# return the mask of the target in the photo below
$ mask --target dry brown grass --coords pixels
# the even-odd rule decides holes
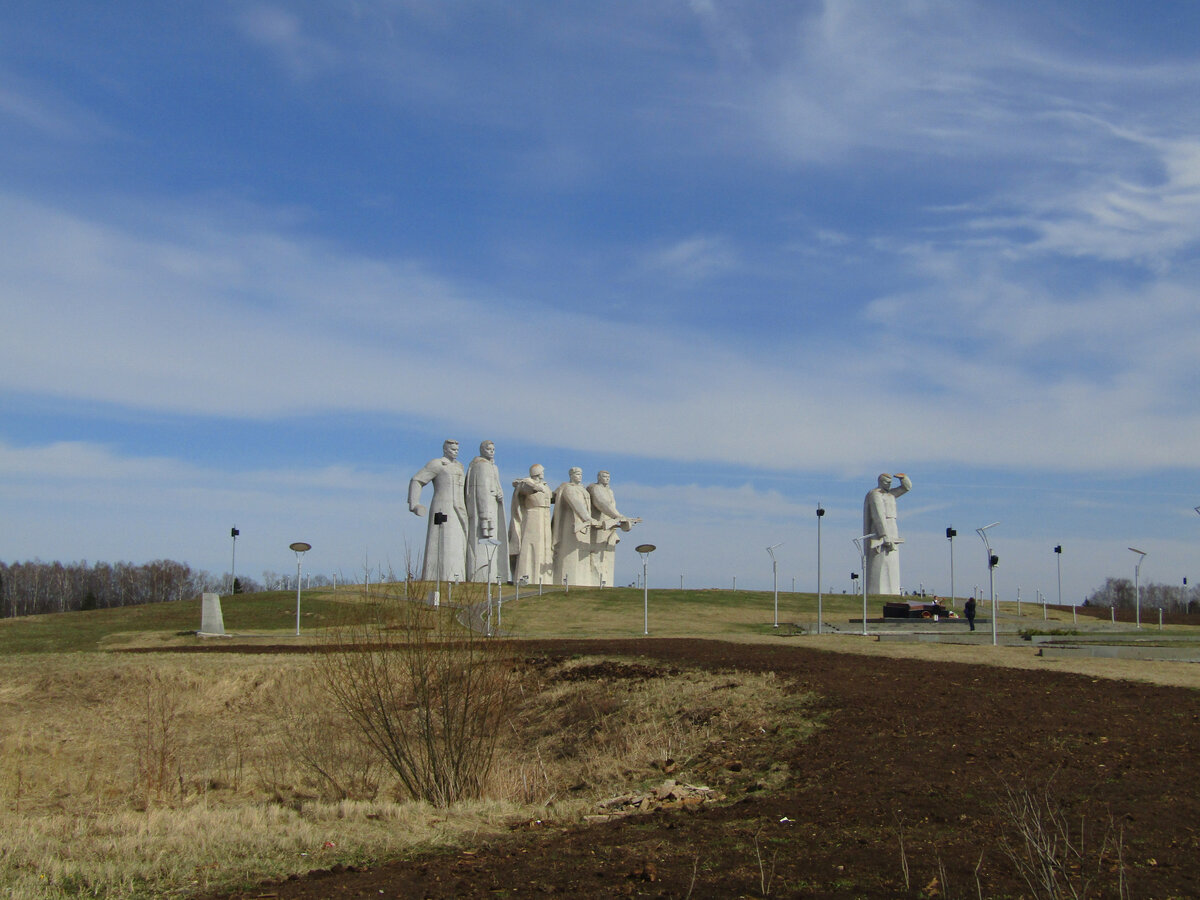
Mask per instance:
[[[359,862],[425,845],[453,842],[458,834],[498,827],[520,813],[512,804],[490,801],[459,809],[455,821],[435,821],[421,804],[395,802],[378,784],[362,793],[382,795],[373,800],[337,799],[339,792],[351,795],[379,769],[353,757],[336,759],[338,733],[320,753],[349,788],[341,791],[318,773],[288,736],[301,726],[324,728],[310,713],[319,708],[310,661],[302,657],[177,656],[114,658],[98,654],[17,656],[0,662],[0,831],[0,884],[13,897],[58,897],[83,891],[108,896],[157,896],[169,889],[202,889],[342,862]]]
[[[682,778],[689,760],[703,759],[706,747],[737,742],[785,712],[771,676],[705,676],[690,672],[643,680],[624,678],[577,681],[553,667],[522,673],[524,699],[505,732],[497,770],[486,799],[438,811],[423,803],[397,800],[400,786],[325,703],[311,657],[153,654],[137,657],[76,653],[15,656],[0,661],[0,859],[0,891],[12,897],[145,897],[223,889],[337,863],[352,865],[435,846],[453,846],[530,818],[570,820],[591,810],[595,800],[638,782],[662,779],[665,760],[675,758]],[[598,664],[577,659],[568,668]]]
[[[647,666],[586,657],[526,675],[522,686],[526,694],[505,735],[508,745],[498,777],[504,785],[504,794],[541,808],[554,817],[580,814],[615,792],[673,777],[680,780],[706,778],[725,759],[751,751],[747,744],[778,732],[782,724],[788,725],[790,737],[802,736],[814,727],[806,712],[808,697],[785,696],[773,673],[757,674],[659,670]]]

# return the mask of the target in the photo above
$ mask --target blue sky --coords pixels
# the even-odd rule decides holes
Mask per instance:
[[[1080,599],[1110,576],[1132,577],[1131,545],[1147,551],[1144,580],[1200,579],[1200,301],[1200,5],[1181,3],[760,2],[496,3],[391,2],[46,4],[13,0],[0,17],[0,559],[143,560],[166,557],[225,572],[232,524],[239,526],[238,572],[289,571],[291,540],[313,543],[307,566],[350,576],[422,546],[425,522],[406,511],[407,480],[453,436],[467,460],[490,438],[506,482],[540,461],[556,485],[573,465],[611,470],[619,507],[645,520],[618,553],[617,581],[635,579],[634,542],[655,542],[650,585],[770,587],[769,545],[780,542],[780,587],[816,588],[816,503],[824,503],[823,582],[848,589],[864,495],[881,471],[909,473],[915,489],[900,501],[905,586],[949,590],[947,526],[954,525],[958,592],[987,580],[978,527],[993,521],[1000,596],[1057,594],[1054,545],[1062,543],[1064,599]]]

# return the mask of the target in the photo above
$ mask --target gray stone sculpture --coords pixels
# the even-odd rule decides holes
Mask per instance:
[[[591,564],[595,572],[595,576],[601,586],[613,586],[616,544],[620,541],[619,531],[629,532],[635,524],[642,522],[640,518],[632,518],[622,515],[616,508],[614,495],[610,486],[611,478],[609,471],[601,470],[597,476],[597,481],[587,487],[593,515],[600,524],[592,530]]]
[[[465,576],[467,521],[465,498],[463,465],[457,461],[458,441],[448,440],[443,443],[443,456],[427,463],[410,481],[408,499],[410,511],[419,516],[426,516],[427,510],[419,501],[422,487],[433,482],[433,495],[429,509],[430,514],[423,561],[422,579],[426,581],[463,581]],[[445,521],[438,524],[443,515]]]
[[[514,583],[541,585],[553,583],[553,556],[551,522],[552,491],[544,478],[544,467],[538,463],[530,467],[529,477],[514,481],[511,508],[512,517],[508,535],[508,551],[511,555],[512,576]]]
[[[903,543],[898,531],[896,499],[911,490],[911,480],[901,472],[894,476],[902,482],[899,487],[892,488],[892,475],[885,473],[879,476],[877,487],[869,491],[864,499],[863,534],[873,534],[877,536],[866,541],[866,589],[869,595],[895,595],[901,592],[899,564],[899,544]]]
[[[552,516],[553,554],[553,580],[556,585],[565,583],[569,586],[598,586],[599,580],[591,561],[592,540],[591,531],[600,524],[593,516],[590,497],[582,482],[582,470],[576,467],[569,470],[569,481],[561,484],[555,490],[553,498],[554,510]]]
[[[492,554],[491,576],[493,580],[509,581],[509,557],[503,492],[497,467],[494,461],[495,452],[494,441],[481,442],[480,454],[471,461],[466,473],[465,494],[468,528],[466,559],[468,577],[470,581],[482,582],[488,580],[490,546],[485,542],[494,541],[498,543]]]

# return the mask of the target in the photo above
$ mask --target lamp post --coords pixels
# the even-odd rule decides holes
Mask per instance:
[[[868,633],[867,626],[867,605],[868,603],[867,580],[865,576],[866,568],[866,541],[877,537],[876,533],[872,533],[853,539],[853,542],[859,551],[860,561],[860,570],[863,574],[862,581],[863,612],[862,625],[862,633],[865,637]]]
[[[817,560],[818,604],[817,631],[818,635],[822,633],[823,604],[822,581],[821,525],[825,512],[819,500],[816,511],[817,521]]]
[[[444,552],[444,528],[448,517],[447,513],[434,512],[433,517],[433,523],[438,529],[438,564],[436,574],[437,581],[434,588],[433,607],[440,607],[440,584],[443,578]]]
[[[976,530],[985,545],[988,566],[991,618],[992,642],[993,646],[998,645],[997,622],[998,614],[994,586],[994,569],[998,562],[998,557],[993,554],[987,534],[987,530],[999,524],[999,522],[993,522]]]
[[[305,542],[294,542],[288,547],[296,553],[297,567],[297,582],[296,586],[297,590],[296,601],[296,636],[300,635],[301,582],[301,567],[302,555],[311,549],[311,545]]]
[[[486,595],[488,620],[487,633],[489,637],[493,636],[492,619],[492,595],[491,591],[492,583],[492,579],[493,561],[496,549],[499,546],[499,542],[493,539],[487,539],[482,542],[486,547],[488,571],[487,580],[487,588]]]
[[[236,594],[236,538],[240,533],[235,524],[231,529],[232,550],[231,561],[231,574],[230,595]]]
[[[637,546],[634,550],[641,555],[643,562],[643,570],[642,577],[644,593],[644,635],[648,635],[648,586],[646,577],[647,569],[647,563],[649,554],[655,550],[656,546],[652,544],[643,544]]]
[[[957,531],[952,527],[947,527],[945,532],[950,548],[950,599],[952,607],[955,600],[954,577],[954,565],[953,540],[957,535]]]
[[[1063,602],[1062,595],[1061,563],[1062,555],[1062,544],[1054,546],[1054,553],[1056,554],[1057,570],[1058,604],[1060,608]],[[1073,624],[1077,624],[1077,605],[1072,603]]]
[[[774,555],[774,550],[781,546],[782,542],[765,549],[771,557],[772,562],[774,589],[774,622],[773,627],[777,628],[779,624],[778,619],[778,590],[777,567],[777,561]]]
[[[1141,628],[1140,619],[1140,567],[1147,553],[1135,548],[1129,547],[1128,549],[1138,555],[1138,559],[1135,565],[1135,596],[1136,626],[1139,630]]]

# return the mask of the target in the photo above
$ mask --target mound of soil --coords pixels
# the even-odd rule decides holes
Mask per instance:
[[[684,804],[592,825],[518,830],[466,852],[426,855],[365,870],[316,873],[235,896],[260,898],[380,897],[429,898],[559,895],[574,897],[991,897],[1035,895],[1013,860],[1027,853],[1022,829],[1066,823],[1069,843],[1083,852],[1042,877],[1068,879],[1094,896],[1189,897],[1200,895],[1198,764],[1200,760],[1200,692],[1055,673],[841,654],[808,649],[691,640],[647,640],[528,643],[521,652],[555,658],[581,653],[627,655],[626,676],[648,678],[663,667],[774,670],[795,692],[815,693],[823,727],[813,736],[786,746],[791,777],[783,789],[749,793],[725,805]]]

